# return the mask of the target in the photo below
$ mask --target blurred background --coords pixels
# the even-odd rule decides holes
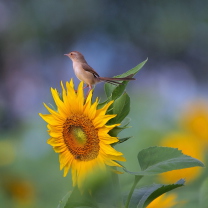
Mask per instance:
[[[110,77],[121,74],[134,67],[148,57],[148,61],[141,71],[137,74],[136,81],[129,83],[128,92],[131,98],[131,111],[129,115],[132,128],[118,136],[123,137],[133,135],[132,139],[116,148],[123,152],[127,160],[126,167],[133,171],[139,170],[136,157],[139,150],[150,146],[159,145],[177,147],[187,154],[201,160],[206,164],[207,160],[208,126],[208,21],[208,1],[204,0],[198,1],[191,0],[187,1],[179,0],[172,1],[158,0],[105,1],[89,0],[64,0],[60,1],[52,0],[28,0],[10,1],[0,0],[0,207],[15,208],[46,208],[57,207],[58,203],[71,188],[71,177],[62,178],[63,172],[59,171],[58,156],[46,142],[49,137],[46,130],[46,123],[39,117],[38,112],[46,113],[42,103],[52,103],[50,87],[60,89],[60,81],[68,81],[73,77],[77,86],[78,82],[73,73],[71,60],[63,54],[73,51],[80,51],[85,57],[89,64],[102,76]],[[182,178],[187,178],[187,186],[176,191],[175,200],[183,203],[183,207],[197,207],[200,203],[200,191],[208,172],[203,168],[191,168],[177,174],[161,177],[143,179],[143,185],[154,183],[172,183]],[[124,191],[128,190],[133,178],[124,174],[120,177]],[[94,95],[104,98],[103,83],[97,85]]]

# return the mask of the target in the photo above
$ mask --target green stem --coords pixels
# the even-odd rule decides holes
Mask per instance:
[[[129,193],[126,203],[125,208],[128,208],[131,200],[132,196],[137,184],[139,181],[143,176],[139,176],[135,175],[135,177],[133,185]]]
[[[114,193],[116,194],[115,199],[116,197],[116,207],[121,208],[122,208],[122,203],[121,198],[120,187],[118,175],[117,173],[112,172],[112,178],[114,186],[114,190],[115,188]]]

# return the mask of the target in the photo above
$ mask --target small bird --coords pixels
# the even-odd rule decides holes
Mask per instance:
[[[132,78],[133,74],[130,75],[126,77],[120,78],[116,78],[100,77],[98,73],[91,67],[88,64],[84,57],[80,52],[76,51],[72,51],[72,52],[63,55],[69,56],[68,57],[72,60],[73,64],[73,69],[76,76],[79,80],[84,82],[87,86],[85,88],[89,87],[89,89],[88,94],[89,92],[95,84],[96,84],[103,81],[112,84],[122,84],[117,81],[127,81],[134,80],[136,79]]]

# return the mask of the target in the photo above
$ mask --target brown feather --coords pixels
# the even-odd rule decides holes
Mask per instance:
[[[82,68],[86,71],[90,72],[91,73],[96,77],[100,77],[98,73],[91,67],[86,63],[82,63]]]

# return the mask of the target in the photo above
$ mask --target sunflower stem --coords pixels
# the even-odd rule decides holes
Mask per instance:
[[[115,199],[116,207],[121,208],[122,208],[122,202],[121,198],[120,185],[118,175],[117,173],[112,172],[112,177],[114,190],[116,201]],[[116,171],[116,168],[115,169]]]
[[[143,176],[139,176],[135,175],[134,183],[133,184],[128,196],[126,203],[125,208],[128,208],[131,200],[132,196],[137,184],[139,181]]]

